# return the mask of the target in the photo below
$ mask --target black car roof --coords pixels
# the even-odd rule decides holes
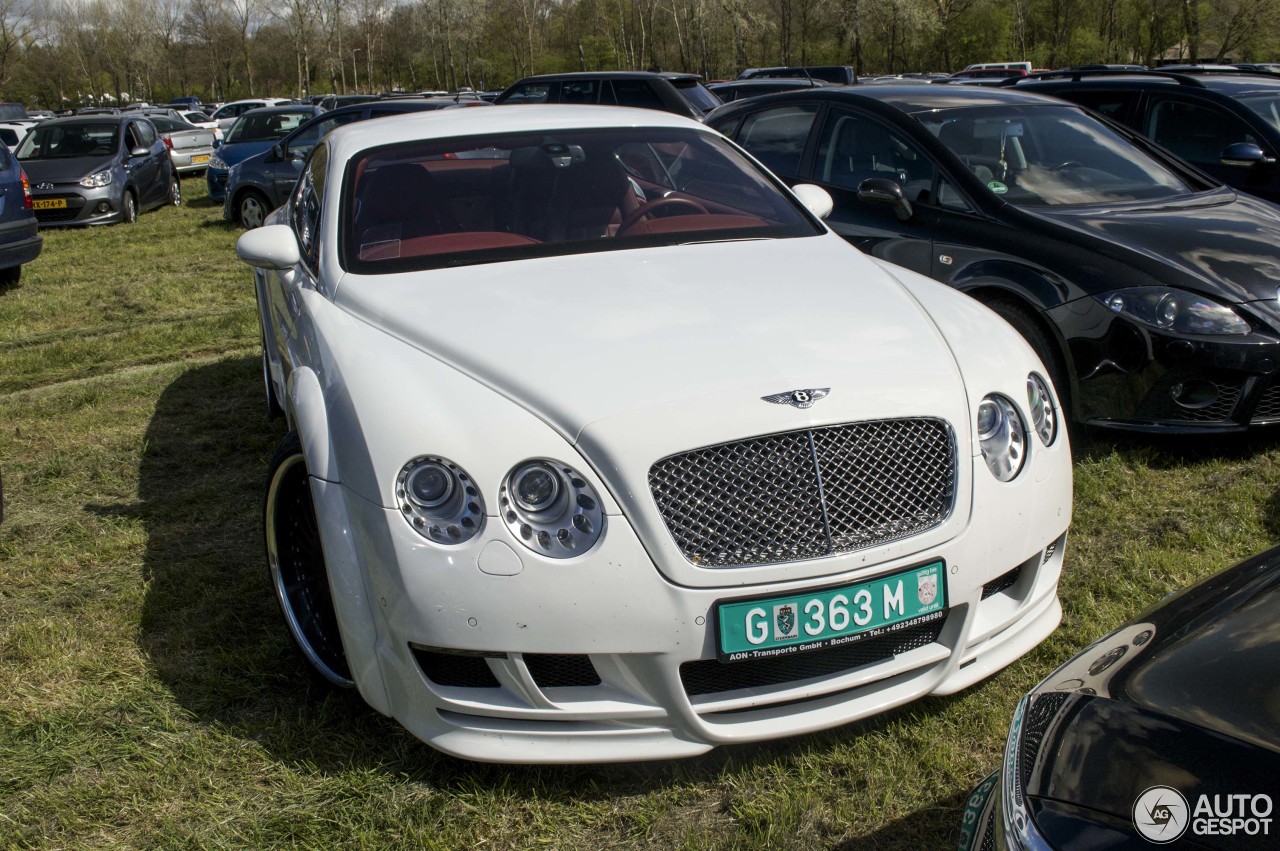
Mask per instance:
[[[1104,71],[1080,74],[1069,72],[1062,72],[1019,78],[1012,87],[1027,90],[1049,89],[1086,85],[1101,88],[1162,88],[1182,86],[1191,89],[1207,89],[1232,96],[1253,92],[1280,92],[1280,81],[1275,75],[1260,73],[1170,72],[1156,70],[1145,72]]]
[[[660,78],[670,80],[701,80],[700,75],[690,73],[672,72],[618,71],[602,71],[598,72],[570,72],[529,76],[519,79],[516,84],[534,81],[558,81],[578,79],[649,79]]]
[[[1002,88],[934,86],[915,85],[842,86],[826,86],[767,95],[752,99],[745,108],[758,108],[762,104],[772,101],[792,100],[802,98],[838,101],[843,100],[863,100],[878,101],[906,113],[913,113],[931,110],[970,107],[1037,104],[1064,105],[1062,101],[1033,93]]]
[[[144,117],[137,114],[132,115],[110,114],[82,114],[48,119],[40,123],[38,127],[75,124],[89,124],[122,123],[132,118]]]

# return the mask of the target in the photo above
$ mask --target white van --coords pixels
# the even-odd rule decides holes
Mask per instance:
[[[964,71],[976,70],[999,69],[1018,69],[1030,74],[1033,68],[1031,61],[1011,61],[1009,62],[983,63],[972,64],[965,67]]]

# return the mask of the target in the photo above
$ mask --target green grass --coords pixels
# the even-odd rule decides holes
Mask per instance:
[[[0,537],[0,847],[260,847],[916,849],[943,847],[952,841],[966,793],[997,763],[1010,713],[1019,696],[1062,659],[1167,593],[1269,545],[1280,530],[1280,450],[1260,439],[1215,445],[1211,451],[1101,441],[1076,454],[1076,514],[1063,582],[1064,624],[1052,638],[1003,673],[953,698],[924,700],[885,716],[813,736],[722,750],[685,762],[588,767],[514,767],[471,764],[440,755],[352,699],[315,693],[292,654],[266,581],[257,520],[266,461],[282,432],[263,417],[251,277],[232,255],[235,236],[196,179],[184,182],[190,206],[145,214],[134,227],[47,233],[44,254],[12,289],[0,290],[0,460],[8,503]]]

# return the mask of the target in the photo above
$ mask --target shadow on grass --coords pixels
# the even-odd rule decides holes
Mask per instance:
[[[1280,440],[1280,426],[1257,429],[1244,433],[1195,435],[1147,434],[1082,428],[1071,432],[1073,458],[1078,461],[1105,457],[1117,453],[1136,456],[1146,466],[1159,470],[1168,470],[1215,460],[1247,460],[1274,450]]]
[[[963,809],[971,791],[964,791],[948,796],[944,796],[917,810],[883,825],[868,835],[843,841],[832,846],[833,851],[883,851],[952,848],[958,843]]]
[[[699,783],[781,762],[804,762],[808,753],[826,754],[905,717],[918,721],[945,711],[948,700],[926,700],[883,716],[827,732],[759,745],[722,748],[693,760],[602,766],[502,766],[467,762],[438,753],[362,703],[353,693],[332,694],[313,684],[292,649],[268,581],[261,540],[260,515],[266,466],[284,428],[266,421],[258,361],[247,356],[189,370],[162,392],[146,434],[146,448],[140,471],[140,511],[148,536],[143,572],[147,583],[139,642],[168,691],[197,722],[264,749],[273,758],[309,773],[318,770],[332,775],[371,770],[461,793],[482,789],[521,796],[597,800],[641,793],[676,784]],[[949,790],[939,790],[930,823],[949,837],[960,809]],[[881,844],[849,847],[893,847],[898,824],[879,831]],[[903,823],[900,829],[919,839],[920,825]]]

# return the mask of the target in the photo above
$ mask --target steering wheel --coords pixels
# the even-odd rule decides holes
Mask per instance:
[[[654,214],[657,210],[680,206],[692,209],[699,214],[709,214],[708,209],[698,201],[689,198],[672,195],[651,199],[624,216],[619,225],[616,233],[620,235],[638,223],[643,219]]]
[[[1078,161],[1066,161],[1050,167],[1048,171],[1056,172],[1069,170],[1082,167],[1084,165]]]

